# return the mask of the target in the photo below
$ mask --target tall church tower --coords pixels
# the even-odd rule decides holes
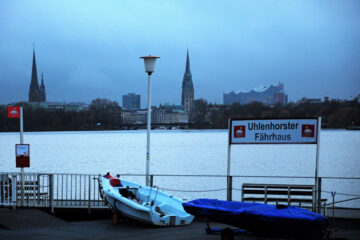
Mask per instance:
[[[41,87],[39,87],[37,72],[36,62],[35,53],[35,48],[33,51],[33,58],[32,69],[31,82],[29,90],[29,102],[41,102],[46,101],[45,86],[43,80],[43,76],[42,79]]]
[[[46,102],[46,94],[44,80],[44,76],[42,72],[41,82],[40,89],[40,98],[41,102]]]
[[[189,112],[190,111],[193,109],[194,99],[194,89],[192,79],[192,75],[190,69],[189,51],[187,50],[186,68],[183,79],[182,86],[182,101],[181,103],[184,108],[184,110]]]

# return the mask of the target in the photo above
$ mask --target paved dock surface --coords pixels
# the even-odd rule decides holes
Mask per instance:
[[[49,214],[32,209],[18,209],[13,212],[7,209],[8,213],[4,209],[0,209],[0,240],[10,239],[27,240],[72,239],[76,240],[87,239],[97,240],[122,239],[173,239],[177,240],[194,239],[198,239],[202,240],[221,239],[220,235],[209,235],[204,232],[205,222],[201,221],[196,221],[190,225],[184,226],[167,228],[161,227],[153,227],[130,221],[123,221],[113,226],[111,219],[106,219],[86,221],[65,221],[57,218]],[[360,239],[360,220],[336,220],[334,227],[334,239]],[[236,237],[234,239],[250,240],[255,239],[267,239],[241,235]],[[225,225],[212,223],[212,227],[225,227]],[[16,224],[8,224],[11,222],[16,222]]]

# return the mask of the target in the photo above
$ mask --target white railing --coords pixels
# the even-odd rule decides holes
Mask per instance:
[[[16,193],[15,189],[12,188],[12,184],[15,184],[16,186],[16,175],[6,174],[7,173],[3,173],[1,174],[0,175],[0,206],[16,206]]]
[[[25,173],[22,175],[19,173],[5,172],[7,173],[0,173],[0,207],[43,207],[52,209],[57,208],[107,208],[99,190],[99,175],[93,174],[73,174]],[[164,190],[186,200],[190,200],[198,198],[214,198],[241,201],[241,187],[243,183],[303,184],[314,184],[314,177],[280,176],[243,176],[237,175],[229,177],[225,175],[183,175],[155,174],[150,176],[151,186],[155,185],[159,186],[160,190]],[[344,209],[360,209],[360,191],[357,187],[359,184],[360,178],[336,177],[323,177],[319,179],[319,189],[315,190],[319,199],[327,198],[325,205],[331,214],[331,209],[339,208]],[[121,176],[135,182],[140,182],[144,181],[144,174],[122,174]],[[321,211],[321,207],[325,211],[325,206],[319,206]]]

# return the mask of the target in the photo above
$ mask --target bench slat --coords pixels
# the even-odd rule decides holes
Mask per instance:
[[[288,202],[288,198],[267,198],[267,202]],[[244,198],[244,201],[257,202],[265,202],[265,199],[263,198],[247,197],[249,198]],[[290,201],[289,202],[294,203],[294,202],[301,203],[312,203],[312,199],[290,199]]]
[[[294,185],[288,184],[290,185],[282,184],[255,184],[245,183],[241,186],[243,186],[243,188],[262,188],[264,189],[266,185],[268,189],[270,188],[287,189],[290,187],[290,189],[313,189],[314,187],[314,185]]]
[[[267,195],[288,195],[290,192],[290,195],[295,195],[300,196],[298,195],[305,196],[312,196],[313,194],[313,192],[311,191],[295,191],[289,190],[291,191],[279,190],[266,190],[268,191],[263,190],[245,189],[243,191],[244,194],[260,194],[264,195],[266,191]]]

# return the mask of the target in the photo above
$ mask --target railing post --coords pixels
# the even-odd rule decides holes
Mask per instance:
[[[151,175],[150,176],[150,187],[153,187],[153,177],[155,176]]]
[[[90,216],[91,213],[91,175],[88,175],[88,182],[89,180],[88,189],[88,212]]]
[[[24,174],[22,170],[21,175],[21,184],[20,189],[21,187],[20,191],[21,195],[21,207],[25,206],[24,205]]]
[[[318,182],[317,186],[318,184],[317,195],[317,213],[319,213],[320,215],[321,211],[321,193],[322,185],[322,181],[321,177],[318,177]]]
[[[12,176],[12,184],[11,186],[12,190],[11,188],[12,200],[13,208],[14,210],[17,204],[17,175],[15,174],[13,175]]]
[[[227,201],[232,201],[232,176],[227,176]]]
[[[53,203],[54,199],[54,176],[55,175],[51,174],[49,176],[49,204],[51,213],[54,213],[54,201]]]
[[[332,192],[331,191],[332,199],[332,220],[334,224],[334,220],[335,214],[334,215],[335,206],[335,199],[336,191]]]
[[[40,174],[37,174],[36,177],[36,192],[37,190],[36,195],[37,203],[40,204],[40,200],[41,186],[41,179]],[[36,200],[34,203],[35,205]]]

